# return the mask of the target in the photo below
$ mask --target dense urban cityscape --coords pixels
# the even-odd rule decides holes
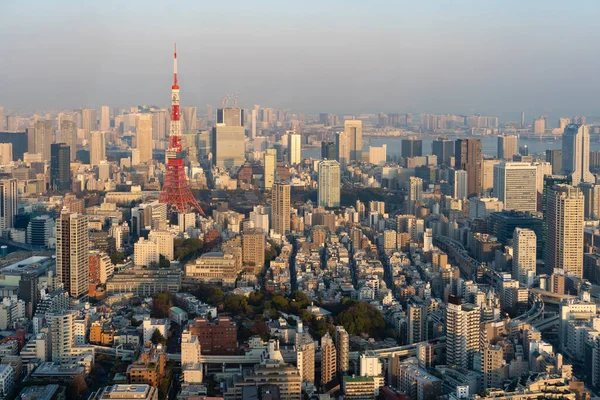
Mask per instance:
[[[172,60],[173,69],[163,71],[171,88],[149,79],[144,85],[159,87],[164,94],[150,105],[95,103],[27,108],[10,105],[10,96],[0,97],[0,363],[0,399],[43,400],[299,400],[310,399],[457,400],[600,399],[600,119],[584,109],[576,115],[520,112],[520,118],[471,110],[443,113],[391,104],[381,111],[339,112],[337,106],[317,112],[255,101],[238,91],[224,95],[220,104],[192,104],[186,75],[178,72],[194,48],[156,46],[153,57]]]

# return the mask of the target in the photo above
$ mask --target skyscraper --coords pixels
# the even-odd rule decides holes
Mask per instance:
[[[454,157],[454,141],[440,137],[432,142],[432,154],[436,156],[438,165],[451,165],[451,158]]]
[[[322,160],[318,165],[318,206],[329,207],[340,207],[340,167],[338,162],[334,160]]]
[[[340,163],[340,167],[343,173],[346,169],[346,168],[350,163],[350,152],[348,136],[347,132],[338,132],[335,137],[336,140],[335,145],[336,150],[335,152],[337,157],[336,160]]]
[[[14,219],[17,213],[18,207],[18,200],[17,179],[0,179],[0,231],[4,231],[14,227]]]
[[[338,371],[339,375],[343,375],[349,372],[349,336],[347,332],[343,326],[336,326],[336,347],[337,351]]]
[[[337,365],[337,359],[336,348],[334,343],[331,337],[328,332],[321,338],[321,382],[322,386],[326,386],[328,384],[334,379],[336,375]]]
[[[110,110],[109,106],[103,106],[101,107],[100,128],[99,126],[100,131],[104,131],[105,132],[110,130]]]
[[[169,113],[167,109],[160,109],[152,112],[152,136],[154,140],[165,140],[169,131]]]
[[[292,133],[288,137],[288,146],[289,162],[291,165],[295,165],[300,164],[302,160],[301,155],[301,135]]]
[[[453,185],[453,197],[456,199],[463,199],[467,198],[468,194],[468,175],[467,171],[463,170],[452,170],[454,176]]]
[[[513,155],[518,154],[518,147],[517,142],[518,140],[516,136],[511,136],[499,135],[498,138],[497,151],[497,155],[498,159],[503,160],[512,161]]]
[[[407,214],[415,215],[416,212],[420,204],[422,196],[423,180],[417,177],[410,177],[408,184],[408,195],[407,210]]]
[[[545,131],[546,125],[546,121],[545,117],[539,117],[541,118],[534,119],[532,126],[533,132],[535,134],[543,134]]]
[[[336,154],[336,147],[335,142],[331,142],[323,141],[321,144],[321,159],[337,160],[338,158]]]
[[[197,107],[182,107],[181,110],[182,132],[193,131],[197,129],[196,125],[197,117]]]
[[[50,182],[50,185],[53,190],[64,191],[70,190],[71,186],[70,155],[70,147],[64,143],[51,144]]]
[[[81,119],[82,117],[81,123],[82,122],[81,126],[83,130],[85,141],[90,139],[91,132],[97,130],[97,110],[93,109],[83,108],[81,111]]]
[[[401,156],[404,158],[414,157],[418,157],[422,156],[422,140],[418,139],[414,139],[403,139],[401,143]]]
[[[91,132],[90,151],[90,165],[95,166],[99,165],[102,161],[106,161],[106,139],[105,132],[96,131]]]
[[[70,147],[70,161],[75,161],[76,157],[77,145],[77,133],[76,126],[74,122],[69,120],[61,120],[60,123],[61,141],[65,144]]]
[[[76,315],[76,311],[66,310],[59,311],[53,312],[46,314],[46,319],[49,327],[51,348],[51,358],[53,362],[64,364],[68,363],[72,357],[71,350],[75,344],[74,341],[75,334],[74,327],[74,323]]]
[[[270,190],[275,182],[276,167],[277,161],[277,149],[267,149],[264,153],[264,186],[265,190]]]
[[[152,159],[153,142],[152,137],[152,116],[149,114],[141,114],[136,117],[136,140],[137,146],[136,146],[140,153],[140,163],[151,163]]]
[[[449,295],[446,311],[446,364],[449,365],[469,369],[473,369],[473,360],[474,354],[479,350],[479,332],[480,312],[479,308],[472,304],[462,304],[462,298],[455,296]]]
[[[595,220],[600,219],[600,185],[589,183],[583,183],[578,186],[582,192],[584,196],[584,217],[587,219],[593,219]]]
[[[242,232],[242,260],[245,265],[258,276],[261,272],[264,266],[265,250],[265,233],[260,229],[249,229]]]
[[[213,127],[212,150],[213,161],[216,166],[228,168],[244,165],[245,160],[245,150],[244,146],[245,136],[245,129],[243,125],[243,111],[239,108],[224,108],[217,110],[217,117],[216,126]]]
[[[7,131],[10,132],[15,132],[18,130],[19,120],[17,116],[9,116],[6,118],[7,124]]]
[[[77,299],[88,296],[89,268],[89,261],[88,257],[89,245],[88,218],[84,215],[73,213],[63,209],[56,224],[56,272],[57,276],[70,296]]]
[[[482,152],[482,142],[478,139],[458,139],[455,143],[455,169],[460,170],[458,169],[467,170],[468,180],[468,196],[478,196],[482,191],[482,165],[483,161]]]
[[[0,131],[3,131],[4,129],[5,122],[4,107],[0,106]]]
[[[589,169],[590,139],[588,125],[568,124],[564,130],[562,144],[562,174],[571,176],[573,186],[582,182],[595,183],[595,178]]]
[[[565,273],[581,278],[583,271],[584,218],[584,197],[579,188],[563,184],[553,186],[547,195],[546,224],[546,232],[544,258],[546,267],[546,272],[550,274],[556,269],[563,269]]]
[[[42,154],[42,160],[46,161],[50,160],[50,146],[53,141],[53,122],[49,120],[35,122],[35,127],[33,131],[33,136],[30,136],[30,130],[28,130],[28,153]]]
[[[362,160],[362,149],[363,145],[362,134],[362,121],[358,120],[346,120],[344,124],[344,131],[346,134],[349,152],[349,162],[353,162],[360,163]]]
[[[520,162],[505,162],[494,166],[494,196],[504,203],[504,209],[511,210],[533,212],[537,212],[537,167],[528,163]]]
[[[255,109],[254,108],[251,112],[251,125],[252,123],[251,130],[251,139],[252,139],[256,138],[257,134],[257,121],[258,111]]]
[[[553,175],[559,174],[562,170],[562,150],[558,149],[549,149],[547,150],[546,151],[546,161],[552,164],[552,174],[555,174]]]
[[[290,232],[290,188],[290,184],[281,182],[278,182],[273,185],[272,192],[272,228],[275,233],[283,236]]]
[[[533,278],[536,274],[536,266],[537,238],[535,233],[533,230],[516,227],[513,236],[513,248],[512,271],[512,275],[513,279],[518,280],[521,284],[526,285],[533,283]],[[529,277],[531,277],[531,282],[529,281]]]

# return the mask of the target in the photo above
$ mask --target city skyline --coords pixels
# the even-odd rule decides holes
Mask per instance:
[[[310,2],[292,6],[265,1],[251,4],[235,2],[225,20],[218,5],[186,3],[158,18],[163,7],[148,5],[142,14],[136,2],[120,5],[113,2],[83,5],[57,0],[51,4],[11,4],[4,7],[0,30],[6,40],[0,43],[0,51],[12,57],[3,57],[0,102],[8,110],[28,110],[110,106],[123,107],[130,104],[169,104],[163,90],[170,82],[164,72],[170,62],[168,50],[176,40],[180,47],[183,102],[204,109],[205,104],[217,105],[226,94],[239,91],[240,105],[262,104],[312,113],[323,111],[341,113],[402,112],[469,113],[496,114],[503,120],[518,120],[522,110],[530,121],[535,115],[594,115],[595,72],[600,61],[591,56],[576,64],[569,56],[587,54],[585,29],[572,29],[572,17],[577,17],[580,27],[592,22],[600,10],[598,5],[588,1],[586,13],[581,14],[560,3],[518,2],[477,4],[468,2],[429,5],[388,2],[371,3]],[[569,53],[557,57],[556,48],[569,48]],[[16,29],[25,18],[31,30]],[[360,29],[355,29],[346,20],[359,20]],[[90,21],[80,15],[94,15]]]

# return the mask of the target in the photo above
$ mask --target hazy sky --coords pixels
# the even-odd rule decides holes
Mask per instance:
[[[208,102],[218,106],[225,94],[239,90],[240,105],[290,108],[311,113],[322,111],[346,113],[369,112],[476,112],[514,118],[524,110],[528,120],[536,114],[563,115],[597,115],[600,90],[600,46],[597,41],[600,1],[586,1],[474,1],[326,0],[164,1],[0,0],[0,104],[11,110],[32,110],[145,104],[168,105],[170,99],[172,43],[177,41],[182,104],[198,106],[202,115]]]

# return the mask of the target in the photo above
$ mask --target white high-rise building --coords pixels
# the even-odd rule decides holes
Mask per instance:
[[[103,106],[101,107],[100,128],[99,126],[100,131],[104,131],[105,132],[110,130],[110,110],[109,106]]]
[[[468,194],[468,175],[466,170],[454,170],[454,183],[453,198],[461,200],[466,198]]]
[[[71,362],[72,350],[75,344],[75,332],[74,327],[76,312],[74,311],[65,310],[46,314],[46,318],[49,328],[50,333],[51,355],[51,361],[63,364]]]
[[[301,134],[290,134],[288,137],[288,147],[289,161],[291,165],[295,165],[300,164],[302,160],[301,155]]]
[[[448,301],[446,312],[446,364],[452,366],[461,367],[467,369],[473,369],[473,359],[475,354],[479,348],[479,335],[480,309],[472,304],[462,304],[462,298],[450,295]]]
[[[136,117],[136,146],[139,151],[140,163],[151,163],[152,159],[153,140],[152,139],[152,114],[141,114]]]
[[[60,126],[59,124],[61,138],[61,142],[67,144],[70,148],[70,162],[75,161],[76,157],[77,145],[77,132],[76,125],[73,121],[64,119],[60,121]]]
[[[160,255],[164,256],[167,260],[172,261],[174,258],[174,243],[175,235],[168,231],[151,230],[148,236],[149,240],[154,242],[157,246],[157,250]]]
[[[504,205],[504,209],[528,212],[537,212],[537,167],[524,162],[506,162],[494,166],[494,194]]]
[[[358,163],[362,162],[362,150],[363,146],[362,133],[362,120],[346,120],[344,124],[344,128],[348,145],[349,153],[349,161]]]
[[[65,290],[72,297],[77,299],[88,296],[89,268],[89,241],[88,220],[87,216],[76,213],[71,213],[65,209],[62,212],[56,224],[56,269],[57,277],[64,286]]]
[[[105,133],[100,131],[91,131],[90,156],[90,165],[95,166],[99,165],[101,161],[106,161],[106,146]]]
[[[340,166],[338,162],[334,160],[324,160],[318,163],[318,205],[325,207],[340,207]]]
[[[587,125],[570,124],[565,127],[562,142],[562,174],[571,176],[573,185],[577,185],[582,182],[595,183],[595,176],[589,171],[590,141],[589,129]]]
[[[338,132],[335,137],[335,145],[337,160],[340,164],[341,171],[345,171],[347,166],[350,164],[350,150],[348,142],[348,134],[345,132]]]
[[[10,229],[14,227],[14,219],[17,213],[18,207],[18,190],[17,179],[0,179],[0,230],[3,231]]]
[[[264,189],[269,190],[271,189],[275,180],[277,157],[277,149],[267,149],[264,153]]]
[[[149,240],[145,240],[142,236],[134,245],[134,264],[137,266],[148,266],[153,263],[159,263],[159,255],[158,246],[156,242]]]
[[[81,111],[81,125],[80,125],[83,130],[83,139],[88,140],[90,139],[91,132],[97,130],[97,110],[93,109],[83,108]]]
[[[547,273],[551,273],[556,269],[562,269],[567,274],[580,278],[583,274],[584,218],[584,196],[579,188],[561,184],[553,187],[549,192],[547,198],[545,247],[544,258]]]
[[[251,113],[251,125],[252,123],[251,132],[251,137],[252,139],[256,138],[257,134],[257,110],[255,109],[253,109]]]
[[[512,277],[520,283],[524,285],[530,286],[536,273],[536,253],[537,249],[536,240],[536,233],[532,230],[517,227],[514,232],[513,237]]]

